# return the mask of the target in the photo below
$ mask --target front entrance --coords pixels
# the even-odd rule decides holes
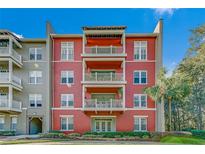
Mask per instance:
[[[42,133],[42,118],[36,117],[32,118],[30,118],[29,125],[29,134],[35,134]]]
[[[102,118],[98,119],[97,118],[95,119],[94,120],[94,129],[92,129],[96,132],[110,132],[114,131],[114,126],[115,128],[114,122],[112,118],[108,119],[100,119]]]

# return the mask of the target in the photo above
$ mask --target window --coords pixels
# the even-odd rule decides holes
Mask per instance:
[[[42,105],[42,95],[40,94],[31,94],[30,93],[29,98],[30,107],[41,107]]]
[[[32,84],[41,84],[42,82],[42,71],[32,71],[30,72],[29,73],[29,83]]]
[[[147,131],[147,117],[134,117],[134,131]]]
[[[72,42],[61,42],[61,60],[73,60],[73,59],[74,55],[73,57],[74,49],[74,43]]]
[[[135,41],[134,44],[134,59],[137,60],[146,60],[147,58],[147,41]]]
[[[17,124],[17,117],[11,117],[11,130],[16,130]]]
[[[73,122],[73,116],[70,116],[66,117],[61,117],[61,130],[68,131],[70,131],[74,129]]]
[[[147,72],[145,71],[135,71],[134,74],[134,83],[137,84],[146,84],[147,82]]]
[[[61,106],[64,107],[73,107],[74,103],[74,99],[73,94],[61,94]]]
[[[61,83],[66,83],[64,84],[69,83],[74,83],[74,75],[73,71],[61,71]]]
[[[147,95],[145,94],[135,94],[134,97],[134,107],[142,108],[146,108],[147,106]]]
[[[5,120],[4,122],[4,117],[0,117],[0,130],[4,130],[4,124]]]
[[[29,48],[29,59],[32,60],[37,61],[38,60],[42,60],[42,48]]]

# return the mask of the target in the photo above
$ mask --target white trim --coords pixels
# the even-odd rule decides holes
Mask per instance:
[[[82,61],[78,60],[74,60],[70,61],[66,60],[68,61],[55,60],[51,61],[51,62],[55,63],[53,62],[66,63],[70,63],[77,62],[82,63]]]
[[[148,118],[148,115],[134,115],[134,117],[141,118]]]
[[[65,61],[74,61],[74,52],[75,46],[74,41],[64,41],[60,42],[60,50],[61,48],[60,53],[60,61],[64,62]],[[71,43],[72,44],[72,55],[73,55],[72,59],[68,59],[68,54],[69,56],[68,52],[70,48],[71,49],[70,47],[69,49],[67,45],[66,48],[66,59],[62,59],[62,43],[66,43],[67,44]]]
[[[106,118],[106,117],[111,118],[116,118],[118,116],[109,116],[103,115],[105,116],[101,115],[103,116],[91,116],[89,117],[93,118],[97,117],[95,118],[99,117]]]
[[[154,111],[157,109],[155,108],[123,108],[126,112],[126,110],[131,111],[129,110],[138,111]],[[75,110],[84,111],[84,110],[83,106],[82,108],[74,108],[76,107],[71,108],[65,107],[67,108],[58,107],[60,108],[55,107],[50,109],[53,110]]]
[[[28,58],[30,62],[37,62],[42,60],[37,60],[37,50],[40,49],[41,50],[40,55],[41,53],[41,59],[43,59],[43,47],[30,47],[29,50],[29,58]],[[34,49],[34,60],[31,60],[30,57],[31,53],[31,49]]]
[[[10,115],[10,117],[18,117],[18,115]]]
[[[74,115],[61,115],[58,117],[74,117]]]
[[[133,107],[136,108],[147,108],[148,104],[148,99],[147,94],[136,94],[136,92],[133,96]],[[142,103],[141,96],[145,96],[146,106],[144,107],[142,107]],[[135,106],[135,96],[138,96],[139,98],[139,107]]]
[[[145,61],[146,61],[148,56],[147,53],[148,45],[148,41],[146,40],[136,40],[138,41],[134,41],[134,58],[133,59],[135,60],[135,47],[139,47],[140,49],[139,55],[139,59],[136,59],[138,61],[142,61],[140,60]],[[146,47],[146,59],[141,59],[142,52],[141,48],[143,47]],[[146,46],[142,46],[141,44],[142,42],[146,42]],[[135,42],[139,42],[140,44],[140,46],[136,46],[135,43]]]
[[[151,62],[155,63],[157,61],[155,60],[129,60],[125,62],[130,63],[147,63]]]
[[[148,71],[146,70],[134,70],[133,73],[133,85],[147,85],[148,83]],[[142,72],[146,72],[146,83],[141,83],[141,74]],[[139,72],[139,83],[134,83],[134,76],[135,72]]]
[[[146,132],[148,127],[148,116],[146,115],[141,115],[137,116],[139,115],[134,115],[134,125],[135,127],[135,118],[139,118],[139,130],[135,130],[135,128],[134,128],[134,132]],[[141,127],[141,122],[142,118],[145,118],[146,120],[146,130],[143,130],[141,129],[142,125]]]

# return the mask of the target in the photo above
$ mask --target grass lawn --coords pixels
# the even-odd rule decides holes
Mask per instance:
[[[185,137],[171,136],[167,136],[163,138],[159,141],[162,143],[164,143],[171,144],[169,143],[178,144],[192,144],[201,145],[205,144],[205,140],[191,137]]]

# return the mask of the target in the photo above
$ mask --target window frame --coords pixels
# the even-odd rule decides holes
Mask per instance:
[[[29,106],[31,108],[41,108],[43,105],[43,95],[41,94],[29,94]],[[38,106],[38,98],[37,100],[38,96],[40,96],[41,100],[41,106]],[[30,104],[31,99],[30,98],[33,97],[34,99],[34,106],[31,106],[31,102]]]
[[[33,47],[29,48],[29,60],[32,61],[42,61],[43,59],[43,48],[41,47]],[[41,55],[41,59],[39,60],[37,59],[38,55],[37,57],[38,53],[38,49],[42,50],[41,51],[40,53]],[[34,49],[34,59],[32,59],[34,60],[30,59],[31,53],[32,51],[30,50]]]
[[[134,116],[134,132],[147,132],[148,131],[147,127],[148,129],[148,116]],[[142,130],[142,119],[145,119],[146,121],[146,129],[144,130]],[[135,125],[138,125],[135,123],[137,118],[138,120],[139,118],[139,130],[135,130]]]
[[[69,41],[65,42],[61,42],[60,45],[61,51],[61,55],[60,60],[63,61],[73,61],[74,59],[74,41]],[[66,51],[66,58],[64,59],[62,55],[63,55],[62,52],[63,54],[63,49],[62,51],[63,47],[62,49],[63,43],[66,43],[66,49],[65,47]],[[70,60],[69,57],[69,50],[71,50],[72,49],[72,54],[71,53],[70,55],[72,55],[72,58]],[[69,44],[73,44],[70,46],[69,48]],[[72,48],[70,47],[72,46]]]
[[[133,84],[136,85],[144,85],[148,84],[148,75],[147,70],[135,70],[133,73]],[[144,72],[146,73],[146,83],[142,83],[142,80],[141,75],[142,77],[141,73]],[[138,72],[139,74],[139,83],[135,83],[135,72]]]
[[[61,108],[73,108],[74,106],[74,94],[61,94]],[[66,106],[63,106],[62,104],[62,100],[63,96],[66,96]],[[72,101],[68,99],[70,98],[68,97],[72,97],[72,99],[73,105],[71,106],[69,106],[69,101]]]
[[[61,115],[60,118],[60,130],[63,131],[74,131],[74,116],[72,115]],[[66,129],[62,129],[62,122],[63,118],[66,118]],[[70,124],[72,124],[72,128],[73,127],[72,129],[67,129],[69,128],[69,121],[70,118],[72,118],[71,121],[72,119],[72,123],[71,122]]]
[[[16,116],[11,116],[11,128],[10,129],[14,131],[16,131],[17,127],[18,119],[18,117]],[[13,119],[15,118],[16,119],[16,123],[13,123]],[[12,127],[15,126],[12,124],[16,124],[16,127],[15,125],[16,128]]]
[[[134,41],[134,60],[137,61],[147,61],[147,60],[148,54],[147,56],[148,51],[147,53],[148,47],[148,41],[144,40],[140,40],[138,41]],[[146,58],[144,59],[142,59],[142,48],[145,47],[146,47],[146,50],[145,55],[146,53]],[[136,48],[139,48],[139,59],[137,59],[135,58],[136,52]],[[142,46],[142,42],[146,42],[146,46]],[[137,42],[141,44],[138,46],[137,45],[136,46]]]
[[[29,71],[29,84],[33,84],[35,85],[39,84],[43,84],[43,71]],[[34,78],[34,82],[35,83],[32,83],[30,79],[31,79],[31,78],[31,74],[34,73],[34,77],[33,76],[32,78]],[[37,78],[41,78],[41,82],[36,82],[38,81]],[[38,77],[37,74],[40,73],[41,75],[41,77]]]
[[[63,84],[69,84],[74,85],[74,71],[72,70],[62,70],[61,72],[60,83]],[[62,80],[62,75],[65,71],[66,75],[66,83],[63,83]],[[72,74],[73,82],[71,83],[68,82],[69,80],[68,81],[69,77],[70,71]]]
[[[134,94],[133,103],[134,108],[147,108],[148,105],[148,101],[147,94]],[[139,101],[139,106],[135,106],[135,97],[138,96],[140,98]],[[144,106],[146,107],[142,106],[142,96],[145,96],[146,106]]]

